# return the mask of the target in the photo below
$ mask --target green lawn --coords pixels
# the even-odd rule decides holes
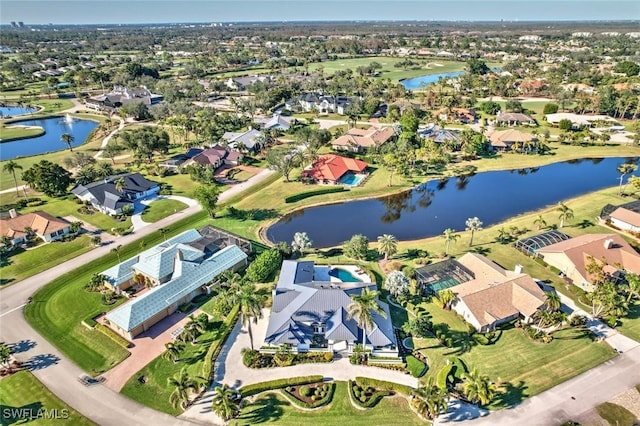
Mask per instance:
[[[202,370],[205,357],[210,346],[218,343],[224,332],[223,322],[215,319],[210,325],[210,330],[197,339],[197,345],[186,344],[179,361],[175,365],[172,361],[168,361],[159,356],[150,363],[132,376],[121,391],[121,393],[138,402],[155,409],[175,416],[181,413],[181,409],[173,407],[168,401],[173,390],[169,386],[166,380],[180,372],[181,368],[186,368],[190,377],[202,376]],[[146,381],[143,385],[138,380],[139,376],[144,376]]]
[[[629,314],[625,318],[621,319],[621,325],[616,328],[623,334],[637,341],[640,341],[640,301],[636,301],[635,303],[630,306]]]
[[[597,413],[611,425],[618,425],[622,426],[627,425],[635,425],[636,417],[632,412],[621,406],[613,403],[606,402],[596,407]]]
[[[69,242],[55,242],[41,245],[28,250],[22,251],[2,260],[0,264],[0,287],[8,284],[12,284],[50,268],[62,262],[80,255],[91,250],[90,238],[86,235],[82,235]]]
[[[20,371],[0,381],[0,404],[2,408],[0,415],[0,424],[7,425],[17,423],[27,423],[35,425],[58,425],[64,423],[75,425],[91,425],[95,424],[67,405],[53,394],[28,371]],[[31,421],[10,416],[10,409],[31,410],[33,417],[37,415],[38,410],[52,410],[48,412],[54,416],[54,409],[62,419],[46,419],[42,418]]]
[[[294,426],[303,425],[362,425],[366,426],[381,425],[425,425],[423,421],[411,411],[405,398],[400,396],[391,398],[385,398],[374,408],[360,411],[352,406],[347,393],[347,384],[343,382],[337,382],[333,401],[326,407],[311,411],[303,411],[293,407],[285,398],[278,393],[269,392],[261,396],[254,402],[244,407],[240,416],[229,424],[234,425],[253,425],[261,423],[276,423],[283,426],[290,425]]]
[[[111,368],[128,356],[129,352],[98,331],[88,329],[80,324],[83,319],[113,309],[114,305],[104,306],[98,294],[86,292],[83,288],[93,274],[100,272],[117,263],[117,255],[113,253],[91,262],[58,278],[37,292],[33,298],[33,302],[25,307],[25,315],[30,324],[68,357],[86,371],[98,374]],[[208,221],[205,213],[200,212],[175,223],[168,227],[168,237],[188,229],[201,227]],[[121,247],[120,256],[125,260],[140,251],[140,245],[138,241]],[[159,232],[143,238],[147,248],[163,241],[163,237]]]
[[[171,199],[161,199],[152,202],[148,207],[146,207],[142,214],[143,221],[149,223],[154,223],[179,211],[181,211],[188,207],[186,204],[180,201]]]

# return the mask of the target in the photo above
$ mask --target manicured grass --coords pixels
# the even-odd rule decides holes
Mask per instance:
[[[5,141],[15,139],[19,139],[39,136],[45,133],[42,128],[34,126],[9,126],[9,127],[2,125],[0,128],[0,141]]]
[[[631,412],[625,408],[619,405],[610,402],[606,402],[596,407],[597,413],[611,425],[634,425],[636,420],[636,416]]]
[[[220,344],[219,340],[224,334],[225,329],[221,320],[213,320],[208,331],[198,338],[196,345],[186,344],[177,363],[163,359],[162,355],[156,358],[150,363],[132,376],[125,385],[121,393],[136,401],[155,409],[173,415],[181,414],[182,410],[171,405],[169,399],[173,390],[166,381],[186,367],[189,377],[202,376],[203,363],[209,347],[213,344]],[[139,376],[144,376],[146,381],[143,385],[138,380]]]
[[[179,211],[181,211],[188,207],[186,204],[180,201],[171,199],[161,199],[152,202],[144,211],[142,214],[143,221],[150,223],[154,223]]]
[[[126,350],[98,331],[88,329],[80,324],[83,319],[113,309],[117,305],[105,306],[102,302],[99,294],[86,292],[83,288],[89,280],[93,273],[98,273],[117,263],[117,257],[114,252],[84,265],[60,277],[38,291],[33,298],[33,302],[25,307],[25,315],[30,324],[68,357],[86,371],[97,374],[112,368],[130,354]],[[200,212],[175,223],[168,228],[170,236],[191,228],[198,228],[208,222],[206,213]],[[120,253],[121,259],[127,259],[140,251],[139,241],[121,247]],[[163,236],[158,232],[143,238],[148,248],[163,241]]]
[[[326,407],[311,411],[303,411],[293,407],[280,393],[265,393],[254,402],[244,407],[240,416],[229,424],[234,425],[253,425],[261,423],[276,423],[280,425],[363,425],[425,425],[409,408],[407,400],[403,397],[383,398],[373,409],[361,410],[354,408],[349,399],[345,382],[336,382],[336,389],[332,402]]]
[[[20,371],[0,381],[0,404],[2,408],[0,415],[1,424],[27,423],[35,425],[58,425],[64,423],[75,425],[91,425],[95,424],[67,405],[53,394],[28,371]],[[38,410],[46,410],[52,415],[56,409],[59,419],[46,419],[42,418],[31,421],[17,418],[11,416],[11,409],[31,410],[32,415],[37,415]]]
[[[238,172],[233,174],[233,180],[237,181],[242,182],[246,181],[252,177],[255,176],[256,173],[251,172],[246,170],[239,170]]]
[[[80,255],[88,251],[92,248],[89,237],[85,235],[81,235],[73,240],[66,242],[55,242],[41,245],[37,247],[17,253],[3,260],[0,267],[0,287],[9,284],[19,281],[43,271],[62,262]]]
[[[621,324],[617,328],[621,333],[637,341],[640,341],[640,301],[636,301],[636,302],[630,305],[629,313],[626,317],[621,319]]]

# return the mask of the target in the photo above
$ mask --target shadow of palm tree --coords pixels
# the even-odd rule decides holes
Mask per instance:
[[[268,422],[274,422],[279,420],[284,412],[283,407],[290,406],[290,403],[282,401],[276,397],[275,393],[271,393],[260,398],[253,403],[245,407],[242,414],[236,419],[242,424],[251,424],[251,425]]]
[[[25,352],[35,347],[36,346],[36,342],[29,340],[24,340],[24,339],[17,342],[9,345],[13,353],[20,353]]]
[[[528,395],[526,391],[528,388],[523,381],[519,381],[517,384],[509,383],[511,382],[504,383],[502,387],[502,391],[498,393],[495,397],[492,405],[495,406],[507,407],[511,408],[516,405],[523,401]]]
[[[40,370],[48,367],[52,365],[58,364],[60,360],[58,357],[52,354],[39,354],[41,355],[36,355],[32,357],[28,360],[26,364],[26,368],[31,371]]]

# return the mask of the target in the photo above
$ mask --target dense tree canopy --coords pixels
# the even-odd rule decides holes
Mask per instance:
[[[41,160],[40,162],[33,165],[22,173],[22,179],[30,185],[34,190],[42,192],[46,195],[51,196],[56,196],[65,194],[67,189],[72,182],[71,174],[66,170],[60,166],[47,160]]]

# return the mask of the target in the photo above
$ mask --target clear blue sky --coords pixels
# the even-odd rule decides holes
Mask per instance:
[[[276,1],[270,0],[43,0],[0,0],[0,22],[6,24],[12,21],[23,21],[27,24],[70,24],[206,22],[243,21],[361,20],[492,20],[640,20],[640,1],[616,0],[554,0],[465,0],[410,0],[345,0],[341,1],[295,0]]]

